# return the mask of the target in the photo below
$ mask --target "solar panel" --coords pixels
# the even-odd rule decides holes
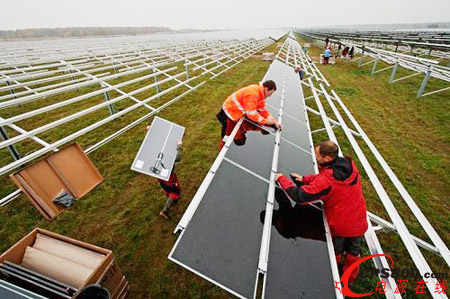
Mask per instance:
[[[264,135],[258,131],[248,131],[245,145],[239,146],[232,143],[222,163],[189,224],[189,228],[184,231],[175,247],[170,259],[185,267],[236,295],[247,298],[253,296],[256,285],[258,257],[261,242],[262,226],[260,219],[260,214],[263,210],[267,199],[268,183],[275,139],[273,134]]]
[[[282,173],[287,175],[293,172],[303,175],[314,173],[313,160],[310,154],[306,152],[301,150],[287,141],[281,139],[280,145],[280,149],[278,163],[278,172]]]
[[[262,230],[262,224],[260,220],[260,213],[264,209],[267,196],[268,184],[227,161],[223,161],[196,212],[191,220],[187,229],[183,231],[169,258],[177,263],[227,290],[235,295],[247,298],[253,296],[256,281],[259,249]]]
[[[287,117],[289,117],[295,120],[300,124],[301,124],[305,125],[306,119],[303,111],[302,110],[302,105],[301,105],[296,102],[287,100],[286,102],[285,100],[285,107],[283,115]]]
[[[15,285],[6,281],[0,279],[0,298],[7,299],[20,299],[25,298],[40,299],[46,298],[42,296],[34,293],[21,287]]]
[[[335,296],[332,276],[322,216],[322,211],[306,206],[293,208],[290,204],[283,191],[276,189],[276,206],[273,213],[268,268],[265,276],[264,291],[264,298],[331,298]]]
[[[253,132],[251,131],[246,133],[247,137],[246,144],[243,146],[239,146],[232,144],[227,153],[226,157],[261,176],[269,180],[271,169],[271,164],[273,153],[273,147],[275,143],[275,138],[273,134],[265,135],[261,135],[261,132]]]
[[[185,128],[174,123],[168,121],[159,117],[155,117],[150,128],[147,133],[133,162],[131,169],[163,180],[168,180],[170,176],[176,158],[177,150],[177,142],[181,140],[183,136]]]
[[[281,189],[276,189],[271,231],[268,262],[264,279],[263,294],[264,298],[331,298],[335,296],[333,278],[330,265],[330,259],[326,239],[322,211],[308,206],[293,206]],[[277,171],[286,174],[293,172],[299,172],[304,175],[314,173],[314,169],[312,153],[312,147],[309,128],[306,124],[306,115],[304,109],[304,101],[301,96],[302,92],[298,75],[289,66],[286,73],[283,119],[283,129],[281,136]]]
[[[267,103],[266,102],[266,107],[274,117],[277,117],[279,114],[279,109],[273,106],[271,102]]]
[[[302,132],[301,128],[303,127],[306,131],[306,127],[293,118],[284,115],[283,120],[283,129],[281,137],[286,140],[295,145],[307,151],[310,151],[311,144],[307,134],[301,134]]]

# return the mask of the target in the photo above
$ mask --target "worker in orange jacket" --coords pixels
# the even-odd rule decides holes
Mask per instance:
[[[222,109],[217,116],[222,125],[220,148],[221,149],[225,143],[224,137],[230,135],[239,119],[243,117],[247,120],[243,122],[234,138],[235,144],[239,146],[245,144],[246,138],[245,133],[248,131],[254,131],[261,130],[260,126],[272,126],[278,129],[282,128],[281,124],[274,118],[266,107],[265,99],[271,96],[276,90],[276,86],[275,82],[271,80],[267,80],[262,85],[253,84],[238,90],[229,96],[222,105]],[[262,134],[267,133],[263,129]]]

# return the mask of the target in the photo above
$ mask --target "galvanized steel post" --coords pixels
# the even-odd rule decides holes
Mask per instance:
[[[393,69],[389,80],[389,84],[393,84],[392,83],[395,78],[398,67],[398,57],[397,59],[394,66],[393,65]]]
[[[378,54],[374,62],[373,68],[372,69],[371,74],[372,76],[375,72],[378,62],[380,58],[380,55]]]
[[[365,45],[364,47],[363,45],[360,58],[358,65],[358,67],[359,69],[362,63],[363,58],[365,49]]]
[[[19,160],[21,157],[14,145],[10,145],[9,144],[8,149],[13,157],[15,161]],[[0,127],[0,135],[3,140],[5,140],[9,139],[7,133],[3,127]]]
[[[422,95],[424,91],[430,76],[432,71],[433,66],[431,65],[429,65],[423,81],[422,82],[421,86],[417,94],[417,98],[420,98]]]
[[[14,99],[18,99],[17,98],[14,94],[15,94],[14,90],[12,87],[10,90],[10,94],[15,96],[14,97]],[[11,85],[10,81],[6,81],[7,86],[11,86]]]
[[[111,115],[115,114],[115,110],[112,104],[110,104],[109,103],[108,108],[110,115]],[[105,101],[108,102],[110,101],[110,96],[108,91],[105,91],[104,94]],[[106,87],[104,83],[102,83],[100,84],[102,88]]]
[[[155,85],[156,83],[155,88],[156,93],[157,95],[160,91],[158,81],[158,77],[157,75],[154,77]],[[153,73],[157,72],[156,69],[152,68],[154,69],[152,69]]]

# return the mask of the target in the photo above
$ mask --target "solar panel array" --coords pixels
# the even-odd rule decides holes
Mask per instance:
[[[255,296],[259,276],[255,276],[255,269],[264,275],[262,295],[270,297],[288,294],[298,298],[300,288],[302,297],[318,291],[307,289],[315,285],[317,269],[313,264],[325,261],[315,256],[296,265],[292,258],[286,258],[291,252],[283,244],[300,238],[307,239],[299,230],[283,229],[285,223],[283,215],[297,223],[294,227],[305,227],[301,221],[317,223],[318,215],[310,211],[298,215],[292,212],[273,182],[273,178],[266,175],[274,169],[284,172],[290,172],[283,167],[282,141],[288,137],[286,128],[268,139],[256,133],[250,133],[247,144],[239,149],[233,145],[231,139],[227,140],[228,150],[222,149],[178,225],[176,231],[182,232],[168,258],[240,297]],[[377,233],[382,229],[397,233],[412,262],[422,275],[433,272],[419,247],[442,257],[445,264],[450,265],[450,251],[413,199],[335,91],[331,87],[308,54],[302,51],[291,33],[276,57],[290,70],[299,64],[305,72],[305,77],[299,86],[307,123],[309,128],[308,116],[321,118],[324,127],[308,133],[310,138],[315,132],[326,131],[328,138],[338,143],[334,130],[342,129],[351,145],[374,190],[390,218],[386,220],[368,211],[368,230],[365,235],[366,243],[371,254],[385,254]],[[406,226],[403,218],[393,205],[391,198],[396,192],[384,188],[380,182],[380,176],[387,176],[432,242],[428,242],[412,235]],[[215,238],[209,239],[208,227],[203,227],[204,232],[194,230],[207,214],[210,218],[208,224],[215,223],[216,218],[220,219],[217,231],[212,225]],[[400,298],[401,294],[395,293],[397,283],[392,277],[380,278],[385,284],[386,298]],[[333,258],[322,265],[321,270],[330,268],[331,274],[325,279],[339,281],[339,274]],[[383,172],[375,171],[365,154],[361,149],[360,144],[367,146],[374,160],[381,165]],[[445,299],[445,295],[434,293],[436,278],[426,277],[427,287],[433,297]],[[266,207],[260,214],[260,219],[265,218],[263,227],[253,220],[257,215],[254,209],[260,210],[263,203],[259,198],[267,196]],[[372,258],[377,269],[390,269],[390,265],[384,256]],[[220,263],[207,263],[197,256],[197,250],[204,253],[210,250],[220,254],[207,257]],[[284,275],[291,271],[290,267],[307,269],[309,277],[304,277],[298,271],[288,278]],[[307,167],[316,166],[303,157],[300,161],[306,161],[305,165],[295,165],[296,171],[312,171]],[[278,106],[272,104],[280,102],[282,95],[269,99],[268,104],[275,114]],[[262,232],[258,263],[255,256],[257,249],[255,235]],[[189,243],[210,242],[205,252],[200,246],[190,249]],[[282,113],[284,126],[288,124],[288,115],[294,115],[290,107]],[[272,158],[272,165],[250,162],[254,160],[267,160]],[[327,240],[329,257],[334,256],[331,240]],[[239,253],[246,261],[234,268]],[[222,247],[228,238],[233,241],[234,247]],[[327,221],[324,217],[325,238],[330,237],[327,233]],[[291,255],[300,260],[303,253],[296,252]],[[239,180],[234,180],[233,175],[242,170]],[[292,280],[298,278],[296,287],[290,289]],[[321,291],[328,290],[326,285],[316,285]],[[314,101],[316,108],[306,105],[306,101]],[[228,192],[232,193],[223,201],[216,199],[221,198]],[[228,260],[222,261],[215,258],[226,255]],[[344,118],[348,118],[355,130],[351,129]],[[288,89],[283,88],[282,93],[284,99]],[[250,217],[253,222],[248,219],[243,221],[242,216]],[[233,276],[234,273],[246,273],[241,276]],[[335,296],[339,298],[343,295],[336,291]],[[274,151],[268,150],[275,142]],[[286,154],[295,157],[298,152]],[[298,131],[302,133],[302,126],[297,126]],[[218,214],[223,206],[224,214]],[[245,197],[255,201],[241,200]],[[300,162],[292,158],[291,163]],[[195,222],[191,231],[191,220]],[[228,253],[222,253],[217,248],[222,249]],[[223,267],[223,272],[215,268]],[[333,113],[326,111],[327,106]],[[227,217],[233,220],[227,223]],[[314,232],[324,233],[320,229]],[[201,234],[206,234],[204,241]],[[274,225],[266,226],[269,222]],[[316,235],[312,232],[309,237]]]
[[[273,171],[309,173],[317,171],[312,150],[312,139],[308,116],[320,116],[325,127],[316,131],[326,131],[330,139],[338,141],[333,131],[342,128],[391,220],[387,220],[368,212],[369,231],[364,235],[371,254],[383,253],[383,248],[371,223],[398,233],[412,261],[422,274],[432,271],[418,246],[440,256],[450,267],[450,254],[449,250],[408,192],[312,60],[300,47],[291,32],[264,79],[276,79],[279,89],[268,101],[269,108],[284,125],[284,131],[263,135],[259,132],[249,132],[246,146],[238,147],[229,139],[217,158],[177,227],[182,232],[170,256],[171,259],[238,296],[249,297],[256,293],[259,279],[264,276],[262,294],[271,298],[283,294],[307,296],[311,294],[339,297],[339,293],[333,293],[333,280],[339,281],[326,220],[320,210],[293,210],[291,202],[276,187],[273,180]],[[200,41],[167,45],[126,44],[122,45],[104,44],[85,50],[46,44],[40,48],[12,47],[10,53],[3,52],[0,64],[0,113],[0,132],[5,140],[0,145],[4,152],[23,142],[36,142],[37,147],[22,145],[32,153],[1,165],[0,172],[4,174],[60,146],[126,114],[134,116],[129,124],[89,147],[86,152],[92,151],[141,122],[223,72],[273,41],[267,39],[266,40]],[[392,192],[385,189],[359,145],[365,145],[391,181],[432,242],[425,241],[411,234],[391,200]],[[67,122],[73,125],[78,118],[96,111],[102,111],[93,122],[57,139],[46,140],[45,133]],[[390,277],[386,281],[386,296],[395,298],[395,281]],[[317,252],[317,256],[301,259],[297,247]],[[301,83],[292,68],[297,65],[302,65],[306,77]],[[385,258],[377,258],[373,260],[378,269],[390,267]],[[432,293],[437,279],[427,278],[427,287],[434,297],[443,297]],[[43,122],[50,113],[58,116],[49,123]],[[314,100],[318,109],[307,106],[306,100]],[[4,204],[16,196],[16,192],[0,201]],[[85,107],[70,106],[84,101],[91,103]],[[35,128],[26,123],[28,119],[41,125]],[[321,274],[310,261],[321,264]],[[350,129],[343,117],[349,120],[354,130]],[[299,227],[315,228],[312,230],[298,230]],[[324,104],[334,113],[327,114]],[[304,88],[311,95],[304,97]],[[75,91],[82,94],[75,96],[70,93]],[[151,102],[157,102],[158,106],[150,106]]]
[[[284,50],[289,52],[298,50],[298,45],[288,38],[277,58],[271,65],[264,78],[274,80],[279,88],[267,101],[268,110],[283,124],[283,130],[274,132],[270,128],[270,134],[264,135],[257,131],[248,131],[245,146],[237,146],[232,141],[234,134],[230,136],[178,226],[178,230],[182,231],[169,257],[173,261],[227,290],[238,297],[253,297],[257,292],[258,279],[260,272],[264,275],[262,295],[268,298],[287,298],[305,295],[317,298],[327,298],[336,296],[331,265],[336,260],[330,251],[331,241],[321,210],[313,207],[295,208],[283,192],[275,186],[273,176],[275,172],[308,174],[316,171],[310,130],[299,76],[288,63],[287,55],[283,63],[279,60]]]

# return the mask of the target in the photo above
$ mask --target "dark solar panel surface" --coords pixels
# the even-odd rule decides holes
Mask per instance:
[[[326,241],[322,216],[322,212],[308,206],[292,207],[284,193],[277,188],[275,209],[273,215],[269,259],[265,285],[264,298],[335,298],[334,287]]]
[[[239,146],[232,143],[194,215],[179,240],[172,254],[171,258],[213,282],[243,297],[250,297],[254,294],[265,209],[269,184],[259,178],[269,179],[271,170],[275,140],[275,134],[262,135],[259,130],[247,132],[245,145]],[[268,298],[327,298],[334,297],[333,282],[321,211],[306,207],[293,207],[283,192],[277,188],[271,236],[268,267],[264,283],[264,296]],[[267,101],[268,109],[277,118],[283,87],[283,79],[286,78],[284,110],[289,116],[284,115],[278,161],[278,171],[287,175],[291,172],[309,174],[314,172],[310,141],[301,94],[299,77],[289,67],[285,73],[285,64],[279,61],[274,61],[266,77],[276,81],[278,89]]]
[[[222,285],[245,297],[251,297],[254,291],[256,279],[261,237],[263,225],[260,220],[260,213],[264,209],[267,196],[268,184],[226,161],[223,161],[195,214],[184,233],[173,254],[173,258]]]
[[[325,234],[324,224],[321,211],[305,206],[301,207],[297,205],[293,207],[283,191],[276,189],[269,253],[267,272],[265,277],[264,298],[335,298],[334,286]],[[313,161],[311,153],[311,143],[307,126],[297,121],[305,122],[303,103],[299,97],[301,90],[299,90],[300,82],[298,76],[294,73],[287,73],[286,84],[285,112],[294,117],[302,115],[296,119],[283,115],[283,124],[284,128],[281,135],[286,140],[281,140],[278,161],[278,171],[287,175],[294,171],[303,175],[314,173]],[[295,146],[299,146],[310,153],[299,149]]]

